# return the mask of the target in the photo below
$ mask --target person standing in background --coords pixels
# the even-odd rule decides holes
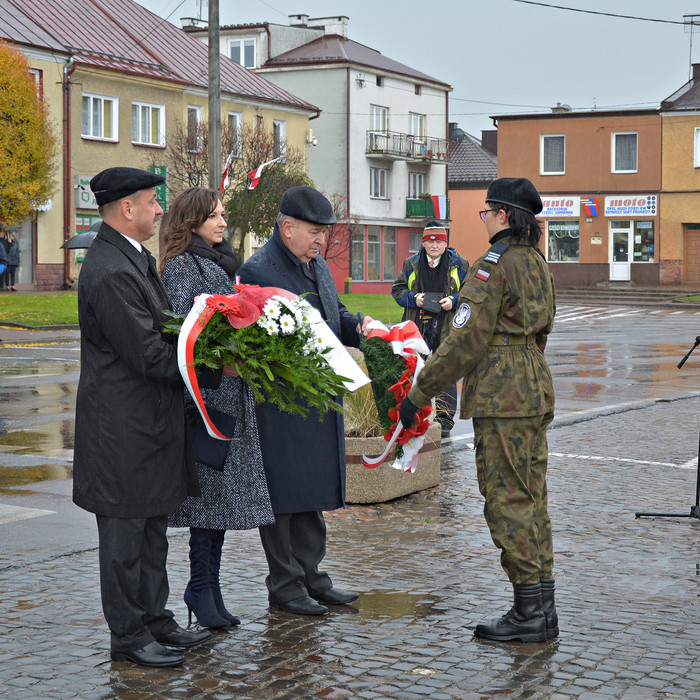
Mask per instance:
[[[411,320],[415,322],[430,350],[434,352],[440,344],[448,335],[455,312],[460,289],[469,269],[469,263],[448,245],[449,231],[437,221],[431,221],[424,227],[421,250],[404,261],[401,272],[392,287],[392,295],[399,306],[404,308],[402,320]],[[441,437],[448,437],[453,426],[457,403],[457,388],[455,383],[436,397],[436,417],[441,426]]]

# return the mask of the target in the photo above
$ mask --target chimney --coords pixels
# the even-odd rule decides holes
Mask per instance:
[[[481,135],[482,148],[489,153],[493,155],[497,155],[497,130],[482,130]]]
[[[700,63],[696,63],[692,64],[692,80],[696,80],[700,79]]]
[[[308,23],[309,15],[303,14],[296,14],[294,15],[289,15],[289,22],[290,26],[302,27],[306,27]]]

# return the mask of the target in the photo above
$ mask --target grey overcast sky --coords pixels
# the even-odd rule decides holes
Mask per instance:
[[[478,138],[482,129],[494,128],[489,116],[510,113],[545,112],[559,102],[577,109],[632,108],[654,107],[688,80],[691,57],[691,36],[682,16],[696,13],[700,23],[700,0],[543,0],[539,3],[516,0],[445,0],[429,4],[392,0],[220,0],[220,24],[263,22],[288,24],[288,15],[304,13],[312,17],[349,16],[349,38],[451,85],[449,119]],[[197,17],[200,0],[137,0],[141,5],[179,26],[181,17]],[[700,31],[692,36],[692,60],[700,62]],[[654,21],[590,14],[598,12],[661,20]],[[557,9],[554,5],[588,12]],[[207,18],[206,0],[202,18]]]

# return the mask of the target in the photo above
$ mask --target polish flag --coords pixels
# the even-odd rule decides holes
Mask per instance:
[[[229,155],[226,162],[223,172],[220,187],[220,193],[223,193],[228,186],[230,182],[230,168],[234,155],[233,150]]]
[[[433,195],[432,200],[434,211],[435,218],[438,219],[443,220],[447,218],[447,200],[446,195]]]
[[[248,189],[252,190],[256,188],[259,182],[261,175],[263,169],[267,163],[261,165],[253,171],[246,175],[251,179]]]

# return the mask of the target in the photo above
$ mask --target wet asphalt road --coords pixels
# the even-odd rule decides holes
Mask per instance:
[[[547,352],[557,391],[557,417],[550,431],[550,505],[554,531],[561,637],[545,644],[500,644],[477,641],[472,635],[474,623],[507,610],[510,592],[481,515],[482,502],[476,486],[470,421],[458,421],[451,440],[444,441],[441,483],[437,488],[383,505],[349,507],[328,515],[329,543],[326,565],[338,585],[362,593],[355,607],[335,608],[326,618],[299,618],[268,609],[264,587],[265,563],[255,531],[228,534],[222,571],[227,603],[244,620],[240,628],[216,634],[213,642],[187,654],[187,664],[179,669],[147,670],[108,660],[108,635],[100,609],[94,518],[70,504],[70,473],[75,392],[79,368],[76,332],[29,334],[0,329],[0,533],[4,545],[0,554],[0,696],[18,698],[287,698],[310,697],[351,698],[700,697],[700,556],[697,551],[698,520],[686,518],[634,518],[636,510],[688,513],[695,497],[700,401],[700,348],[679,372],[676,366],[700,332],[700,314],[690,311],[561,306]],[[169,565],[172,607],[181,623],[187,622],[181,593],[187,580],[187,537],[180,530],[172,532]]]

